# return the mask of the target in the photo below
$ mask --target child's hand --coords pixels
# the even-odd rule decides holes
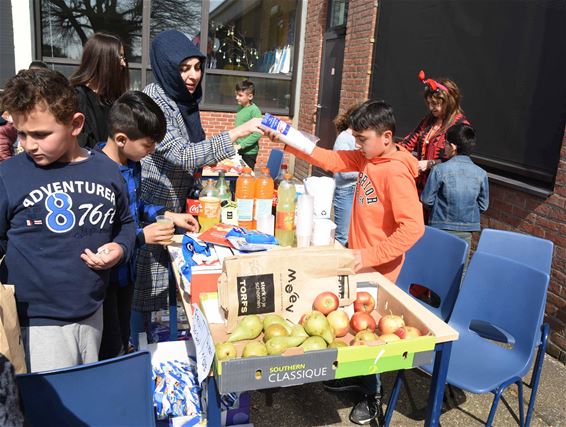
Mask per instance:
[[[418,169],[421,173],[427,170],[428,168],[428,160],[419,160],[418,163]]]
[[[181,213],[175,213],[168,211],[165,212],[165,216],[173,221],[175,226],[182,228],[190,232],[194,233],[198,232],[199,228],[198,222],[191,214]]]
[[[228,132],[233,143],[240,138],[246,137],[252,133],[259,133],[263,135],[264,131],[261,125],[262,118],[253,118],[245,123],[233,129]]]
[[[234,149],[238,152],[241,148],[242,147],[238,144],[234,144]]]
[[[171,243],[174,233],[174,226],[173,222],[169,223],[155,222],[144,227],[143,230],[144,235],[146,244],[156,244],[167,245]]]
[[[96,254],[87,248],[81,255],[81,259],[92,269],[97,270],[102,270],[109,269],[119,263],[123,256],[123,249],[121,245],[112,242],[104,245],[98,248]]]

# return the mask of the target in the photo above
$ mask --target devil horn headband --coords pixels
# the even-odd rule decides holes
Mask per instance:
[[[420,70],[419,74],[418,75],[420,81],[426,86],[427,86],[434,92],[441,90],[447,93],[449,93],[448,88],[442,84],[430,78],[429,79],[425,79],[425,74],[423,70]]]

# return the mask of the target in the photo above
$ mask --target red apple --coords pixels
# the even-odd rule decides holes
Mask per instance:
[[[365,329],[369,329],[373,332],[376,328],[376,323],[372,316],[365,312],[356,312],[352,317],[350,322],[350,326],[353,331],[357,333]]]
[[[387,343],[401,340],[401,338],[395,334],[389,333],[391,334],[383,334],[378,337],[381,340]]]
[[[304,323],[305,317],[311,312],[306,312],[308,313],[304,313],[301,317],[299,321],[299,325],[303,325]]]
[[[329,314],[331,312],[336,310],[339,306],[339,300],[337,295],[331,292],[323,292],[316,297],[314,301],[313,306],[314,310],[318,311],[325,315]]]
[[[338,311],[333,311],[326,316],[328,320],[332,329],[334,330],[336,337],[343,337],[348,333],[350,320],[346,312],[340,310],[336,310]]]
[[[405,325],[403,318],[400,316],[392,314],[388,314],[390,315],[385,315],[380,318],[378,326],[381,334],[394,334],[395,331]]]
[[[409,339],[417,337],[422,336],[421,332],[418,328],[410,326],[405,326],[396,330],[394,333],[402,339]]]
[[[363,291],[365,292],[357,292],[357,297],[354,303],[354,312],[365,312],[369,313],[374,310],[375,306],[375,301],[373,297],[370,293]]]

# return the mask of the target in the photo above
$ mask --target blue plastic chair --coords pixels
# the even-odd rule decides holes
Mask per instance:
[[[272,149],[269,156],[267,163],[267,167],[269,170],[271,178],[275,180],[279,173],[282,163],[283,163],[284,153],[281,149]]]
[[[476,252],[480,252],[492,254],[511,259],[535,269],[537,269],[545,273],[550,274],[551,270],[553,251],[554,246],[552,241],[525,234],[508,231],[492,229],[484,229],[481,233]]]
[[[406,254],[404,263],[396,283],[399,287],[412,296],[409,290],[412,284],[424,286],[432,291],[440,297],[440,307],[434,307],[420,299],[414,298],[437,316],[444,320],[448,320],[457,296],[464,265],[468,251],[468,244],[463,240],[445,231],[427,226],[424,234]]]
[[[525,234],[508,231],[492,229],[484,229],[481,233],[476,252],[488,253],[511,259],[520,263],[541,271],[549,275],[551,274],[553,251],[554,245],[552,241]],[[475,323],[470,327],[483,337],[502,342],[509,342],[509,337],[489,325]],[[539,348],[537,356],[537,360],[544,357],[544,352]],[[540,313],[540,321],[542,325],[544,317],[544,305]],[[531,387],[538,379],[533,372],[531,383]]]
[[[476,252],[473,256],[456,301],[449,323],[459,334],[459,339],[453,343],[447,374],[447,383],[473,393],[483,394],[490,392],[495,394],[493,402],[486,425],[491,426],[502,393],[510,384],[517,383],[521,425],[529,425],[539,383],[533,386],[526,422],[524,415],[523,390],[522,377],[530,370],[538,340],[542,341],[543,350],[545,349],[548,335],[548,324],[542,327],[542,340],[541,335],[540,309],[544,307],[549,280],[549,275],[506,258],[480,252]],[[470,329],[471,322],[480,320],[496,325],[513,338],[513,346],[509,349],[482,337]],[[395,405],[400,385],[399,376],[393,391],[391,404]],[[539,375],[542,368],[542,361],[537,361],[535,368]],[[432,365],[422,367],[429,375],[432,371]]]
[[[103,361],[57,370],[29,374],[17,375],[16,379],[23,405],[26,425],[46,427],[77,426],[155,426],[155,417],[153,409],[153,391],[150,353],[145,350]]]

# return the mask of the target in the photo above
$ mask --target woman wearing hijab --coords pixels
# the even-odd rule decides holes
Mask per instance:
[[[183,212],[188,192],[193,180],[192,175],[195,170],[203,166],[215,164],[236,154],[234,143],[237,139],[248,136],[252,132],[263,133],[259,126],[262,119],[253,119],[240,126],[207,139],[201,123],[198,105],[202,97],[201,83],[205,65],[205,57],[186,35],[176,30],[166,30],[155,37],[151,46],[150,59],[155,82],[148,85],[144,90],[160,107],[165,114],[167,125],[166,137],[157,145],[155,152],[142,160],[141,198],[149,203],[161,205],[174,212]],[[159,310],[167,307],[169,276],[169,257],[166,249],[158,245],[146,245],[139,250],[137,275],[133,306],[134,310],[146,313]]]

